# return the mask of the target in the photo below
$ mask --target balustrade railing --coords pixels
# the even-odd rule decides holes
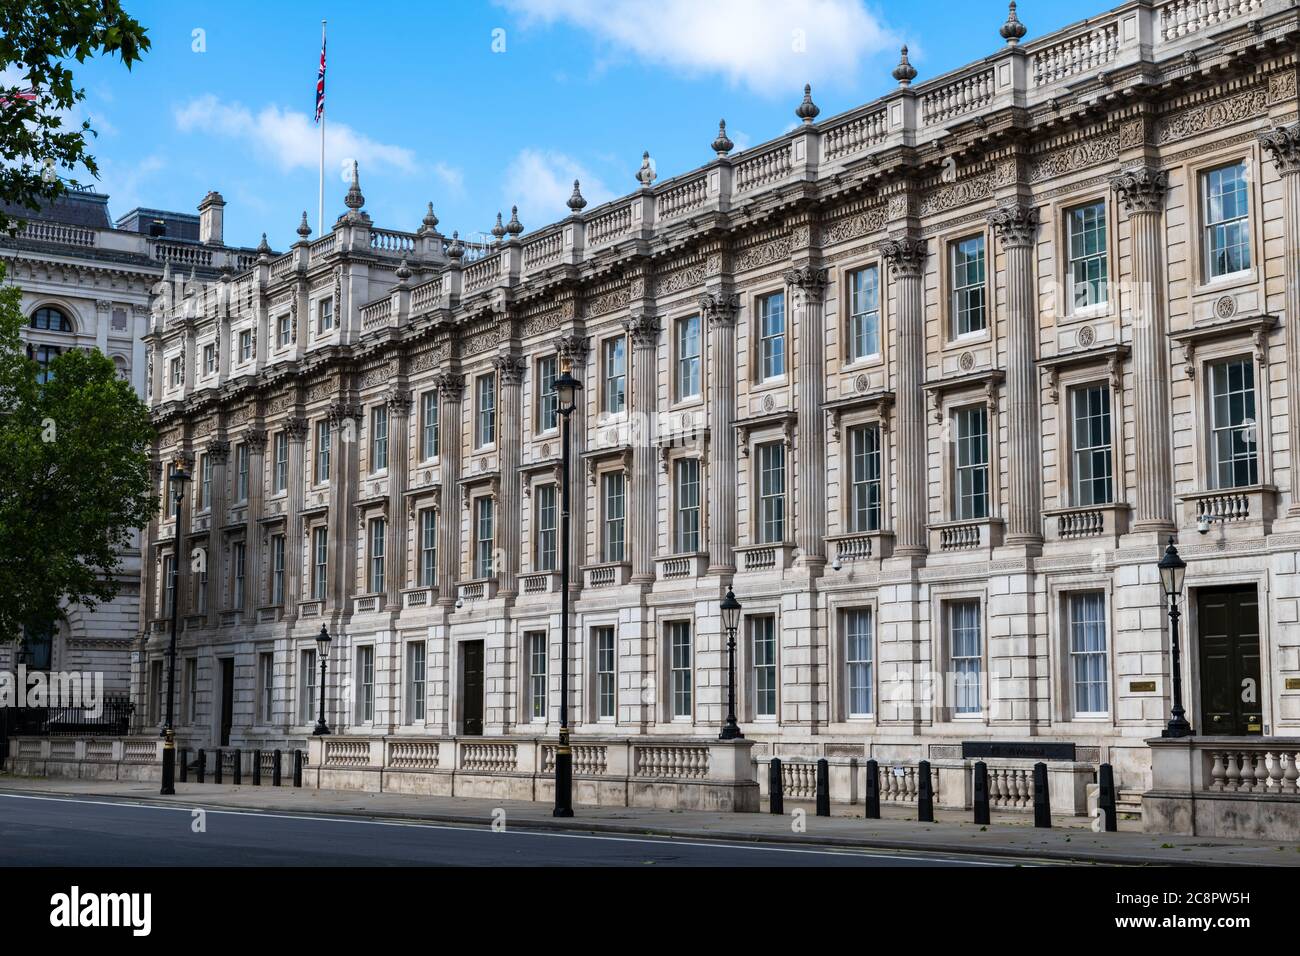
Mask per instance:
[[[380,252],[406,255],[413,254],[415,250],[415,236],[405,233],[387,230],[372,229],[370,237],[370,249]]]
[[[562,258],[563,250],[563,233],[559,231],[554,231],[532,239],[523,245],[523,265],[527,271],[557,262]]]
[[[442,290],[442,277],[436,277],[431,280],[417,285],[412,289],[410,302],[412,313],[419,313],[428,309],[437,308],[441,300]]]
[[[35,221],[30,221],[17,230],[16,237],[29,240],[87,247],[93,247],[96,243],[95,230],[59,223]]]
[[[1089,32],[1074,36],[1033,53],[1032,58],[1033,85],[1037,87],[1050,85],[1070,77],[1093,72],[1117,58],[1119,51],[1119,30],[1118,21],[1101,26]]]
[[[461,770],[487,772],[513,772],[517,770],[517,745],[512,743],[466,743],[461,746]]]
[[[887,133],[887,111],[879,110],[849,120],[831,128],[824,130],[822,144],[823,154],[827,160],[835,160],[856,154],[884,141]]]
[[[635,748],[633,776],[641,777],[685,778],[689,779],[708,777],[709,753],[707,746],[692,746],[637,744]]]
[[[703,208],[707,202],[707,177],[700,176],[669,188],[659,195],[657,209],[658,217],[663,220],[671,220]]]
[[[1215,792],[1251,793],[1266,795],[1297,795],[1300,791],[1298,787],[1300,748],[1293,743],[1278,741],[1271,744],[1264,742],[1257,746],[1245,747],[1238,746],[1217,748],[1209,740],[1205,744],[1210,766],[1204,789]]]
[[[389,741],[386,766],[395,769],[433,770],[438,768],[440,757],[439,741]]]
[[[324,765],[328,767],[361,767],[368,766],[370,762],[370,745],[368,741],[362,740],[336,739],[327,739],[324,746]]]
[[[782,180],[792,172],[791,145],[787,142],[755,155],[743,159],[735,166],[735,193],[744,193]]]
[[[937,89],[925,93],[922,98],[922,121],[927,126],[941,123],[986,107],[992,102],[994,90],[994,71],[990,69],[973,75],[962,76]]]
[[[1159,8],[1157,34],[1161,42],[1170,42],[1201,31],[1217,27],[1231,22],[1249,19],[1263,8],[1265,0],[1174,0]]]
[[[630,204],[624,204],[591,219],[586,225],[586,240],[589,245],[595,246],[615,241],[629,234],[632,226],[632,212]]]

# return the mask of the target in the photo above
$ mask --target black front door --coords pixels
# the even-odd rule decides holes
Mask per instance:
[[[234,662],[234,658],[224,658],[220,660],[221,670],[221,705],[220,746],[224,747],[229,745],[233,720]]]
[[[1200,721],[1193,725],[1201,735],[1250,735],[1262,733],[1261,677],[1258,602],[1256,587],[1249,586],[1197,591],[1197,610],[1201,703]]]
[[[466,735],[479,735],[483,734],[484,684],[484,646],[482,641],[471,641],[461,643],[462,679],[463,696],[462,701],[462,733]]]

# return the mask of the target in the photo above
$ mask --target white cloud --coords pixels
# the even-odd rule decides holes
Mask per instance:
[[[107,157],[100,162],[100,179],[90,184],[97,190],[110,195],[110,207],[112,215],[119,217],[135,207],[157,205],[157,198],[150,199],[145,193],[157,174],[167,167],[167,160],[161,155],[151,154],[137,161],[122,164]]]
[[[263,156],[277,163],[284,172],[299,168],[317,168],[320,156],[320,131],[308,114],[284,110],[275,105],[266,106],[256,113],[239,103],[224,103],[211,93],[194,99],[173,111],[176,128],[183,132],[197,132],[244,142]],[[415,152],[404,147],[378,142],[342,123],[330,122],[327,116],[326,129],[326,168],[338,168],[344,159],[356,159],[364,172],[368,168],[391,169],[408,173],[417,171]]]
[[[443,186],[447,196],[457,198],[464,196],[465,192],[463,170],[438,160],[433,166],[432,171],[435,178]]]
[[[500,5],[519,16],[524,26],[563,23],[591,33],[611,46],[643,59],[695,74],[720,74],[737,86],[745,86],[767,95],[796,92],[806,82],[851,83],[861,59],[897,47],[897,38],[858,0],[660,0],[648,3],[643,0],[495,0]]]
[[[582,194],[588,201],[588,206],[593,207],[612,199],[615,194],[598,178],[569,156],[555,151],[527,148],[518,153],[505,170],[504,185],[505,213],[513,205],[518,205],[520,218],[528,229],[538,228],[570,214],[566,202],[572,194],[574,179],[580,180]]]

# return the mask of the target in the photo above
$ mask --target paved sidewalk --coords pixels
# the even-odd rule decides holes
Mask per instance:
[[[812,806],[786,801],[786,815],[699,812],[635,808],[575,807],[575,818],[561,821],[551,816],[551,805],[541,803],[340,791],[186,783],[177,785],[176,796],[160,797],[156,784],[0,776],[0,791],[101,800],[123,800],[189,807],[242,809],[265,812],[318,814],[489,826],[498,807],[504,811],[507,826],[737,841],[755,841],[940,853],[966,853],[1039,860],[1128,865],[1226,866],[1247,865],[1300,866],[1300,846],[1259,841],[1147,834],[1130,830],[1107,834],[1076,827],[1036,830],[1023,815],[997,817],[987,828],[954,819],[951,811],[930,825],[896,815],[899,808],[887,808],[890,818],[868,822],[860,816],[815,817]],[[791,815],[794,809],[806,810],[804,833],[796,832]]]

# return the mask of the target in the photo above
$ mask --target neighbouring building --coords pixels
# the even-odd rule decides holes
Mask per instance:
[[[661,181],[645,156],[632,194],[589,210],[576,183],[569,218],[528,233],[513,215],[485,245],[443,235],[431,208],[415,233],[374,226],[355,176],[332,230],[256,261],[204,288],[190,317],[160,309],[146,337],[159,466],[180,456],[196,470],[182,536],[206,567],[168,588],[175,525],[165,514],[147,529],[137,693],[150,729],[160,720],[168,602],[182,600],[179,739],[185,746],[302,747],[317,717],[320,671],[313,637],[330,628],[325,767],[545,779],[558,724],[560,653],[568,646],[579,780],[610,775],[618,747],[643,746],[620,774],[698,776],[725,716],[727,660],[718,604],[730,585],[744,606],[737,651],[739,719],[756,759],[830,757],[850,799],[865,758],[911,767],[920,757],[969,769],[962,745],[1059,743],[1071,773],[1111,762],[1127,799],[1151,786],[1151,748],[1171,711],[1171,628],[1155,565],[1171,535],[1188,563],[1182,622],[1182,688],[1198,741],[1232,738],[1234,773],[1272,774],[1267,741],[1292,736],[1276,785],[1295,787],[1294,737],[1300,734],[1300,509],[1295,476],[1300,437],[1300,146],[1296,86],[1300,9],[1284,0],[1137,0],[1028,44],[1013,8],[1000,48],[981,61],[919,84],[904,51],[888,96],[826,119],[806,89],[792,131],[739,153],[720,128],[708,164]],[[584,384],[573,420],[573,632],[559,634],[560,433],[554,379],[568,365]],[[1026,762],[994,764],[997,805],[1027,804]],[[916,789],[903,769],[887,786]]]
[[[23,336],[29,356],[43,366],[68,348],[97,349],[112,359],[120,374],[144,398],[148,378],[144,336],[150,330],[149,310],[159,293],[158,284],[173,263],[196,281],[217,276],[221,267],[244,268],[256,257],[256,251],[226,249],[222,244],[222,197],[214,192],[205,197],[197,215],[137,208],[115,221],[109,217],[107,194],[83,190],[71,190],[35,210],[19,206],[5,206],[5,211],[20,222],[0,239],[0,256],[7,282],[22,289],[21,309],[28,320]],[[122,555],[117,598],[90,611],[77,605],[67,608],[67,618],[38,633],[24,634],[16,643],[0,642],[0,670],[11,670],[21,661],[31,670],[102,672],[106,692],[122,696],[130,692],[131,658],[139,631],[140,552],[138,539]]]

